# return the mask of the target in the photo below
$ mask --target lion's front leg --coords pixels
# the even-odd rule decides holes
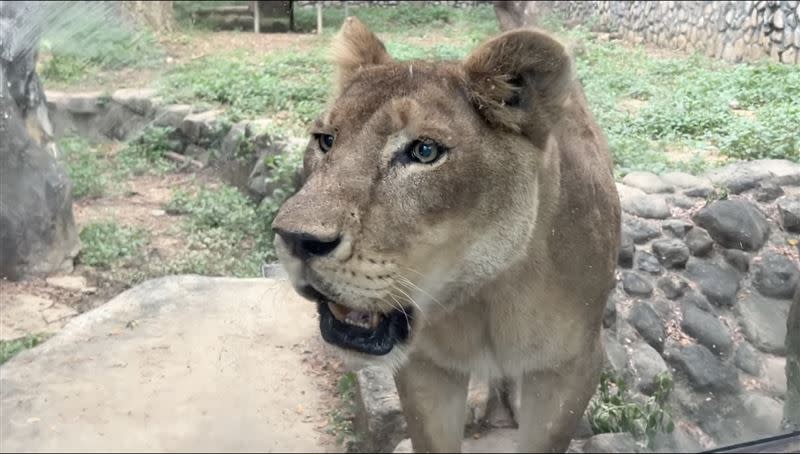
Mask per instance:
[[[464,431],[466,398],[469,379],[468,375],[446,370],[425,359],[412,356],[411,360],[396,374],[395,379],[414,452],[460,452]]]
[[[597,386],[602,365],[602,353],[598,352],[581,361],[574,361],[560,366],[554,371],[542,371],[526,373],[523,377],[521,385],[521,405],[518,416],[519,428],[519,452],[565,452],[580,420]]]

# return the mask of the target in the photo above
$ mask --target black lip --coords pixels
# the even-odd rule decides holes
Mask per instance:
[[[377,328],[373,330],[366,329],[341,322],[333,316],[326,300],[317,301],[320,318],[320,329],[323,339],[329,343],[347,349],[370,355],[381,356],[389,353],[397,343],[405,342],[408,338],[412,316],[411,309],[405,309],[405,313],[396,310],[383,316]]]

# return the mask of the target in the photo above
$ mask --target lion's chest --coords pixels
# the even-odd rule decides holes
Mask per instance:
[[[523,371],[546,368],[555,363],[564,355],[561,349],[568,340],[554,327],[559,325],[557,321],[542,313],[534,319],[524,306],[534,305],[535,301],[521,301],[521,311],[512,304],[502,309],[477,303],[463,305],[449,315],[420,331],[413,343],[414,350],[442,367],[459,371],[497,377],[519,374]]]

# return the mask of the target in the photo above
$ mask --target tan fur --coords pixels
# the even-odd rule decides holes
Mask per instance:
[[[419,452],[459,450],[462,435],[469,376],[520,377],[520,448],[524,451],[564,451],[597,383],[602,362],[601,315],[613,283],[620,229],[620,211],[607,144],[588,109],[563,46],[543,32],[528,30],[507,32],[479,46],[464,62],[395,62],[386,53],[383,44],[356,19],[347,19],[335,46],[339,72],[333,104],[312,127],[312,132],[336,135],[333,147],[324,155],[312,137],[304,161],[305,185],[282,206],[273,226],[322,238],[343,237],[333,254],[300,264],[279,237],[275,247],[297,288],[310,283],[343,305],[387,312],[399,307],[415,309],[416,318],[409,343],[380,358],[352,354],[368,364],[381,361],[396,368],[396,378],[414,449]],[[421,136],[448,146],[450,151],[434,164],[396,164],[397,151]]]

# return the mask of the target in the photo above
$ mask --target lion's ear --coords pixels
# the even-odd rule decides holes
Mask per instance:
[[[517,30],[505,33],[482,44],[469,55],[463,66],[470,97],[476,108],[490,123],[517,131],[538,122],[553,123],[562,112],[564,103],[570,91],[573,78],[572,62],[564,46],[553,38],[542,32],[533,30]]]
[[[333,57],[337,72],[336,91],[340,92],[343,88],[362,67],[384,64],[392,61],[383,43],[360,21],[354,17],[347,17],[344,22],[339,32],[333,42]]]

